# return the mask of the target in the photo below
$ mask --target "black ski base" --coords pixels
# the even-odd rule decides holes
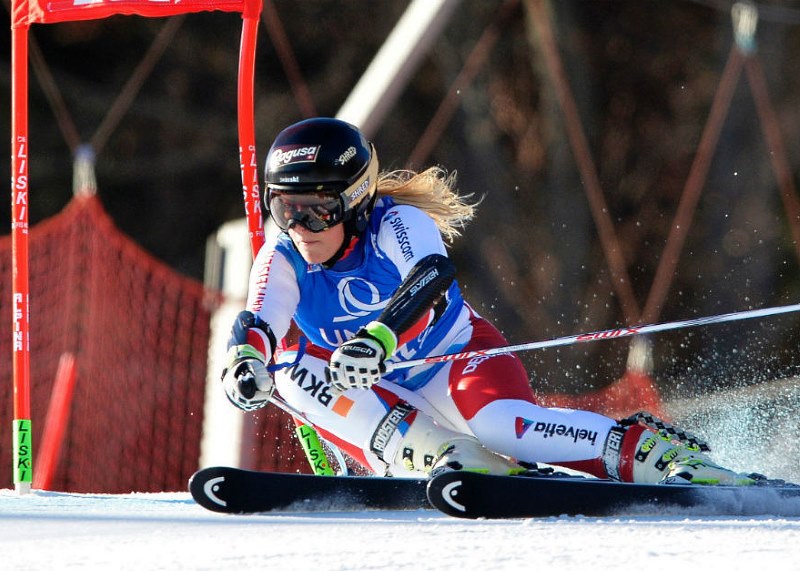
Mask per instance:
[[[228,467],[210,467],[197,471],[189,480],[189,491],[196,502],[205,508],[216,512],[238,514],[257,513],[282,510],[293,511],[359,511],[371,509],[398,510],[410,510],[430,507],[426,499],[426,479],[342,476],[322,476],[251,471]]]
[[[491,519],[543,517],[565,515],[603,516],[658,515],[678,514],[692,516],[753,516],[757,515],[800,516],[800,486],[769,480],[750,486],[706,486],[686,484],[636,484],[536,472],[529,475],[511,476],[495,476],[466,472],[447,472],[434,477],[428,484],[427,493],[431,505],[449,515],[462,518],[484,518]]]

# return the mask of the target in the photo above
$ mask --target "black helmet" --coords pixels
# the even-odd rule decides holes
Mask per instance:
[[[311,118],[285,128],[275,139],[268,153],[265,169],[265,206],[278,226],[284,231],[294,224],[300,224],[312,231],[318,232],[343,221],[349,234],[359,234],[365,230],[376,197],[378,162],[374,147],[355,126],[334,118]]]

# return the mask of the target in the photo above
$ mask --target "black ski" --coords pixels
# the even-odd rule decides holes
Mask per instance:
[[[427,480],[421,479],[345,476],[321,476],[251,471],[228,467],[210,467],[197,471],[189,480],[189,489],[195,501],[203,507],[216,512],[243,514],[265,512],[276,510],[299,511],[360,511],[370,509],[400,510],[430,508],[425,493]]]
[[[716,515],[741,516],[765,515],[784,516],[800,516],[800,486],[767,480],[751,486],[705,486],[686,484],[660,484],[656,485],[636,484],[569,476],[562,474],[539,474],[515,476],[495,476],[466,472],[447,472],[436,476],[428,483],[427,493],[430,503],[439,510],[449,515],[463,518],[523,518],[568,515],[602,516],[613,515],[652,515],[677,514],[703,516]]]

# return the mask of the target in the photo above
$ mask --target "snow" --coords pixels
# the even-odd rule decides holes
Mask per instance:
[[[674,565],[705,571],[800,569],[800,505],[794,517],[696,517],[686,512],[654,513],[632,517],[559,517],[501,521],[474,521],[451,518],[433,511],[275,513],[255,516],[230,516],[209,512],[194,503],[188,493],[78,494],[36,491],[22,496],[11,490],[0,490],[0,571],[121,570],[247,570],[252,569],[304,571],[433,569],[462,571],[504,569],[648,571]],[[714,455],[722,464],[741,471],[756,469],[770,477],[800,482],[800,466],[797,462],[800,427],[798,377],[778,384],[762,385],[740,392],[677,403],[667,408],[677,423],[709,435]]]
[[[676,563],[699,569],[788,569],[800,562],[800,518],[750,517],[694,517],[684,514],[594,518],[566,516],[523,520],[477,521],[455,519],[432,511],[278,513],[253,516],[231,516],[208,512],[193,502],[188,493],[134,494],[125,495],[73,494],[37,491],[22,496],[11,490],[0,490],[0,569],[19,571],[75,569],[86,570],[208,569],[347,570],[447,569],[472,570],[548,568],[554,570],[653,569]]]

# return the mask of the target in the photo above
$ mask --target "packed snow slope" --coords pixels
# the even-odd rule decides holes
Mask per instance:
[[[194,503],[187,493],[94,495],[36,492],[21,497],[9,489],[0,491],[0,568],[14,571],[75,569],[88,570],[208,569],[347,570],[449,569],[466,570],[515,569],[638,569],[679,567],[709,569],[792,569],[800,559],[800,518],[697,518],[688,513],[654,514],[645,516],[600,518],[568,517],[499,521],[472,521],[449,518],[434,511],[335,513],[306,512],[248,516],[229,516],[208,512]]]

